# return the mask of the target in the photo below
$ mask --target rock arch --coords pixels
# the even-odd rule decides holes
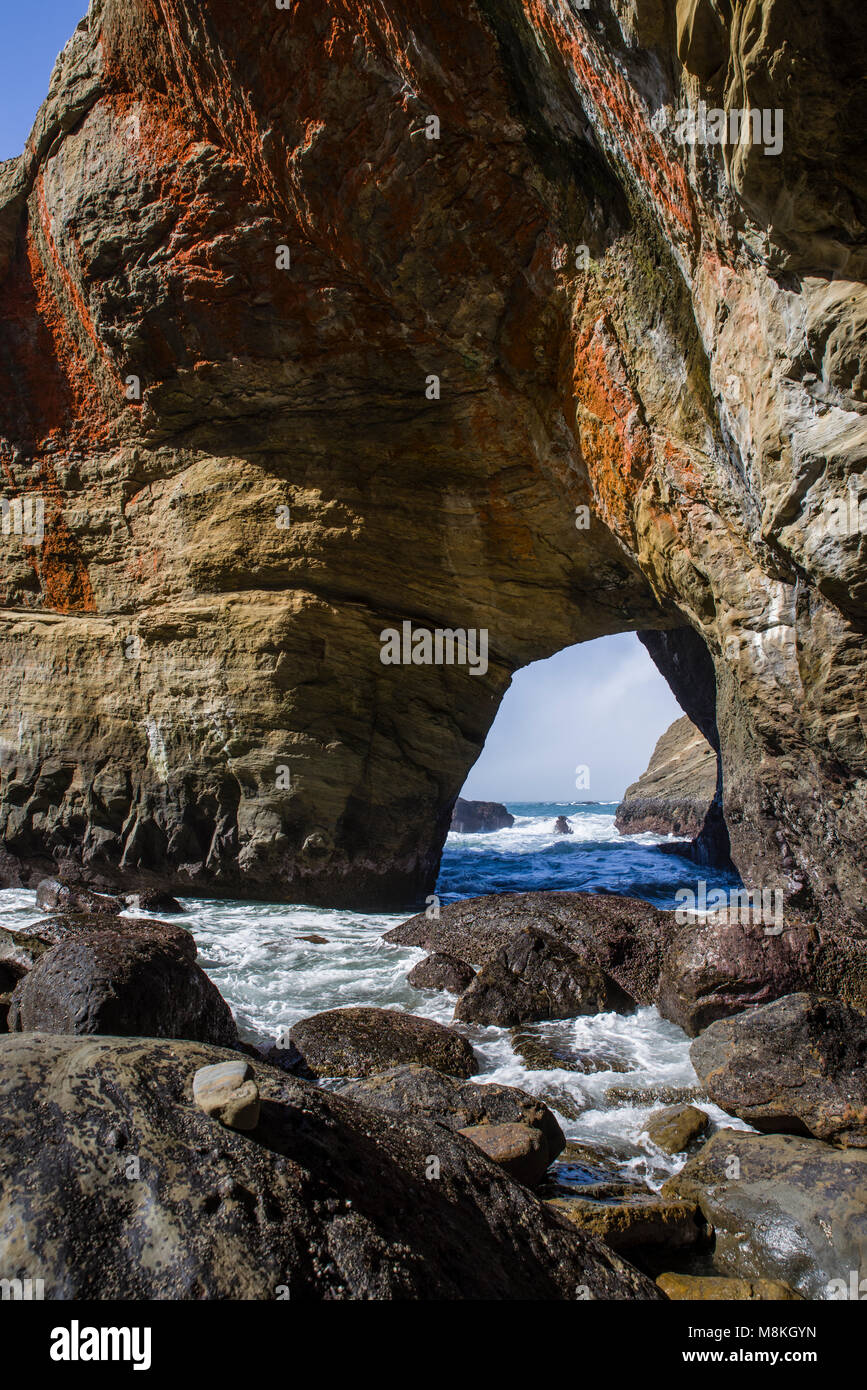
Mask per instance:
[[[733,0],[725,24],[707,6],[600,0],[591,14],[532,0],[460,0],[354,7],[338,0],[248,18],[219,0],[97,0],[62,56],[24,155],[0,168],[0,446],[7,493],[45,498],[46,536],[37,548],[12,535],[2,549],[0,827],[7,849],[31,865],[60,859],[116,882],[156,877],[177,889],[374,907],[402,904],[430,888],[452,805],[514,669],[575,642],[621,630],[692,631],[712,658],[733,858],[749,884],[780,885],[803,911],[864,920],[864,584],[860,524],[865,246],[854,131],[844,118],[817,132],[817,112],[845,108],[866,21],[842,2],[802,5],[796,20],[775,0]],[[783,154],[677,143],[677,110],[700,103],[786,108]],[[489,667],[382,665],[378,634],[402,625],[488,631]],[[794,71],[825,102],[793,110],[784,101]],[[660,661],[674,683],[679,637],[662,638]]]

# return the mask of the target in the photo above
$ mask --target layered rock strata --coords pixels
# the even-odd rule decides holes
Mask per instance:
[[[381,907],[417,901],[432,888],[452,806],[515,669],[576,642],[631,629],[661,634],[668,679],[690,678],[689,643],[708,654],[733,859],[748,884],[780,888],[806,912],[864,920],[865,691],[863,530],[865,241],[859,82],[867,13],[843,0],[733,0],[722,8],[702,0],[600,0],[587,10],[543,0],[385,0],[374,8],[337,1],[250,13],[214,0],[96,0],[60,59],[24,154],[0,167],[0,451],[5,499],[0,575],[0,838],[25,869],[61,864],[116,885]],[[407,630],[418,661],[383,664],[383,633]],[[454,660],[429,665],[425,653],[447,632]]]

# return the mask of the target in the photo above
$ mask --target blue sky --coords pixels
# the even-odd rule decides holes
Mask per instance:
[[[478,799],[531,800],[618,799],[627,785],[644,770],[656,739],[681,712],[667,686],[634,635],[624,634],[571,648],[518,672],[505,698],[486,745],[467,782],[464,795]],[[38,7],[0,2],[0,159],[20,154],[47,88],[54,61],[87,9],[86,0],[41,0]],[[575,769],[580,764],[590,767],[590,789],[575,789]]]
[[[6,159],[21,153],[39,107],[47,94],[49,79],[55,60],[88,8],[86,0],[30,0],[23,3],[13,0],[3,0],[0,6],[0,159]]]
[[[620,634],[565,649],[548,660],[535,663],[517,672],[503,701],[484,748],[465,785],[463,795],[471,799],[505,801],[619,800],[626,787],[644,771],[657,737],[683,713],[642,645],[633,634]],[[589,789],[576,789],[575,768],[581,765],[589,769]]]

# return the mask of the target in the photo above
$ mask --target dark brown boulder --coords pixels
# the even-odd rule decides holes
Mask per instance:
[[[486,1124],[466,1127],[459,1132],[473,1143],[490,1159],[517,1181],[529,1187],[538,1186],[545,1174],[548,1166],[547,1149],[543,1136],[535,1129],[520,1123],[506,1123],[496,1125]]]
[[[469,801],[459,797],[455,803],[451,819],[450,830],[460,833],[489,833],[511,827],[514,823],[514,818],[502,804],[477,801]]]
[[[125,902],[123,898],[107,894],[100,894],[79,886],[65,884],[56,879],[43,879],[38,885],[36,891],[37,907],[47,912],[66,912],[101,916],[116,915],[124,910]]]
[[[407,975],[407,982],[415,988],[444,990],[454,994],[460,994],[470,985],[475,977],[475,971],[463,961],[445,952],[436,952],[419,962]]]
[[[803,1134],[847,1147],[867,1148],[867,1017],[843,1003],[806,993],[789,995],[757,1009],[712,1024],[692,1044],[689,1055],[710,1098],[729,1114],[736,1115],[760,1131]]]
[[[405,1064],[417,1063],[456,1077],[467,1077],[478,1071],[478,1064],[469,1042],[457,1032],[431,1020],[390,1009],[358,1007],[326,1011],[296,1023],[268,1054],[269,1059],[297,1074],[309,1077],[366,1076]]]
[[[515,933],[526,928],[539,929],[557,938],[609,975],[639,1004],[655,1004],[664,956],[679,932],[674,913],[659,910],[642,901],[613,894],[557,892],[533,892],[518,894],[491,894],[442,906],[439,917],[429,917],[422,912],[384,934],[384,941],[422,947],[433,952],[446,952],[476,967],[492,960]]]
[[[566,1141],[557,1119],[542,1101],[517,1088],[491,1083],[485,1084],[456,1080],[430,1068],[413,1065],[399,1067],[339,1086],[338,1093],[366,1105],[395,1114],[435,1120],[453,1130],[461,1130],[472,1127],[520,1124],[538,1131],[544,1139],[546,1148],[546,1166],[560,1154]]]
[[[124,929],[96,931],[73,936],[50,948],[14,987],[7,1021],[10,1032],[39,1032],[74,1035],[101,1034],[188,1039],[230,1046],[238,1040],[231,1009],[199,966],[172,939],[149,931]]]
[[[48,918],[38,920],[24,929],[0,928],[0,957],[16,960],[29,969],[50,949],[61,942],[104,931],[126,934],[145,934],[178,950],[192,962],[197,958],[197,948],[193,935],[179,925],[169,924],[146,918],[103,916],[85,913],[60,913]]]
[[[381,1114],[255,1061],[251,1062],[261,1101],[259,1125],[251,1134],[225,1128],[193,1103],[192,1081],[199,1068],[234,1059],[237,1053],[193,1042],[17,1035],[0,1038],[0,1266],[6,1277],[34,1275],[44,1279],[46,1298],[58,1300],[290,1300],[296,1302],[359,1300],[491,1300],[662,1299],[654,1284],[629,1264],[568,1223],[487,1160],[476,1147],[437,1123]],[[439,1177],[431,1177],[431,1157],[438,1158]]]
[[[492,961],[483,966],[473,982],[457,1001],[454,1017],[465,1022],[512,1027],[525,1023],[612,1011],[628,1012],[634,1009],[635,1001],[610,977],[546,932],[525,928],[513,936]]]

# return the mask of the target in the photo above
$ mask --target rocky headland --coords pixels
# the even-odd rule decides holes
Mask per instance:
[[[616,811],[615,825],[621,834],[653,833],[693,839],[699,835],[717,791],[717,755],[704,736],[686,715],[668,728],[658,740],[646,770],[637,781],[628,787]]]

